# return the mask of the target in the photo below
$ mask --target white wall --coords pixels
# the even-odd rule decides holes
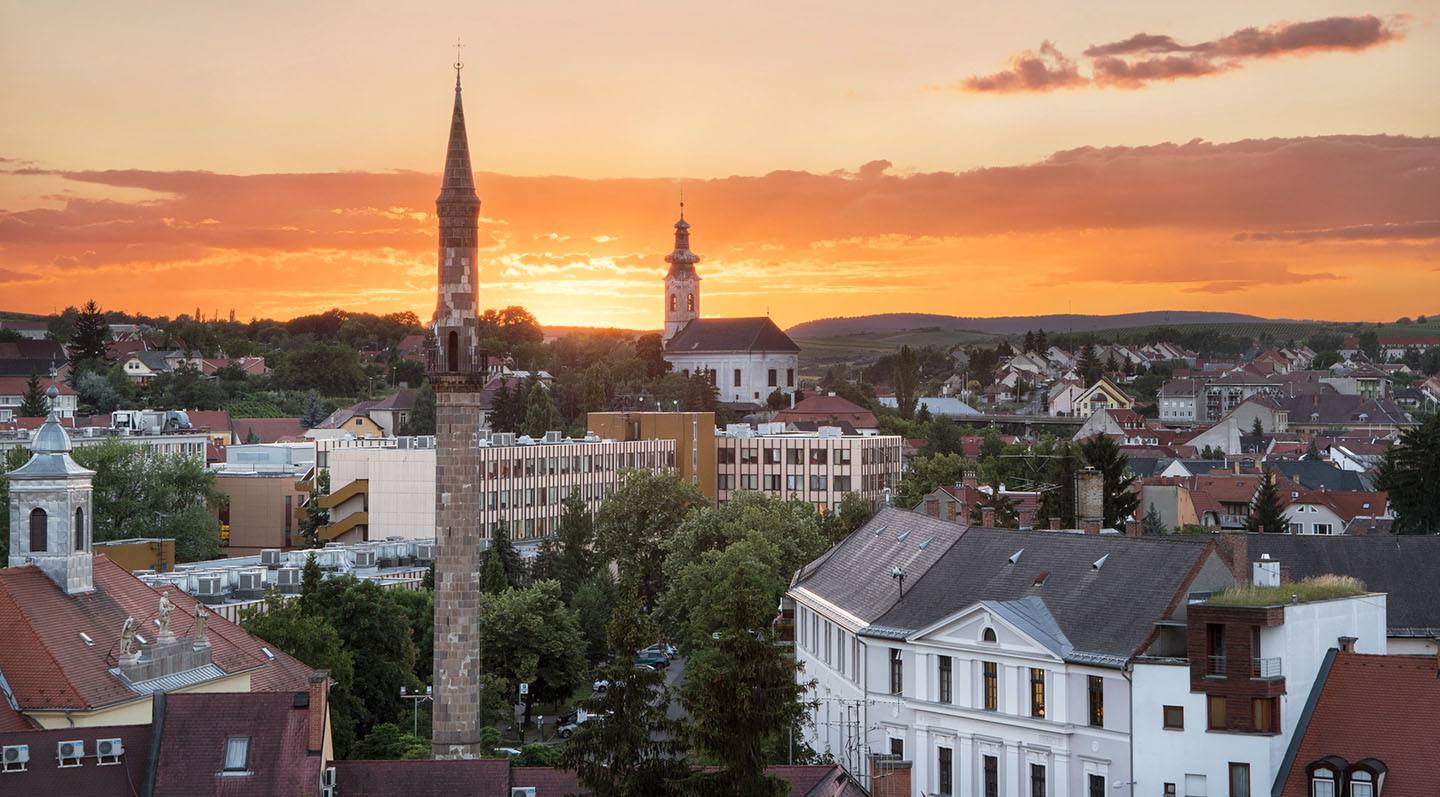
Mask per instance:
[[[716,370],[716,382],[720,400],[728,402],[742,401],[762,404],[776,388],[787,394],[793,392],[799,381],[798,352],[704,352],[684,353],[666,352],[664,356],[676,372],[687,370],[692,373],[707,370]],[[769,386],[768,370],[776,369],[776,386]],[[734,372],[737,368],[741,370],[741,387],[734,387]],[[794,384],[787,385],[787,369],[794,372]]]

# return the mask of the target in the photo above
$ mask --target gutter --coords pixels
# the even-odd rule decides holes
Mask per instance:
[[[144,776],[141,793],[143,797],[153,797],[165,715],[166,694],[158,691],[154,696],[152,703],[152,717],[150,742],[146,758]]]

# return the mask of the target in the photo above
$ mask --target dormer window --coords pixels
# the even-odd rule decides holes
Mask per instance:
[[[226,739],[224,751],[223,773],[229,775],[248,774],[248,756],[251,737],[247,736],[231,736]]]
[[[1375,797],[1375,784],[1372,774],[1363,770],[1354,770],[1350,776],[1350,788],[1349,797]]]

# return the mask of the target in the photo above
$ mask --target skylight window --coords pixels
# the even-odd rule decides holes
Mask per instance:
[[[247,736],[231,736],[226,739],[224,751],[224,771],[228,773],[243,772],[247,771],[249,750],[251,737]]]

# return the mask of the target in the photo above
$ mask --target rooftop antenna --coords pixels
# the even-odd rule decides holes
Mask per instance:
[[[460,72],[464,67],[464,63],[461,59],[461,49],[465,46],[458,36],[455,44],[457,55],[452,67],[456,70],[457,76],[457,90],[460,86]]]
[[[904,580],[907,574],[906,571],[898,566],[897,566],[892,569],[892,579],[898,581],[899,587],[900,597],[903,598],[903,590]]]

